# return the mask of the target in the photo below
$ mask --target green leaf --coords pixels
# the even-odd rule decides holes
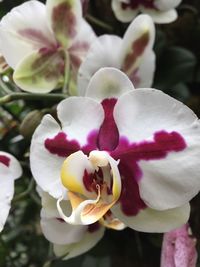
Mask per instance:
[[[174,86],[179,83],[182,83],[190,81],[194,74],[194,70],[197,62],[195,56],[189,51],[183,48],[179,47],[171,47],[166,49],[165,49],[158,63],[157,64],[157,69],[154,86],[156,88],[163,90],[169,89],[170,87]]]

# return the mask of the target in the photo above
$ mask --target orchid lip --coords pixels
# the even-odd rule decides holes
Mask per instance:
[[[78,151],[67,157],[63,164],[61,171],[61,179],[63,184],[68,190],[68,197],[71,203],[72,208],[72,212],[69,217],[65,216],[61,208],[60,203],[63,198],[60,198],[57,203],[58,210],[62,219],[71,224],[89,224],[94,223],[102,218],[119,199],[121,192],[121,180],[117,166],[118,162],[113,159],[106,151],[91,151],[88,158],[82,151]],[[73,169],[75,165],[77,169]]]

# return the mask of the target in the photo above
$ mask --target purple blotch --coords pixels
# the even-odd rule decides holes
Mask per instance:
[[[95,222],[95,223],[88,225],[88,231],[89,233],[93,233],[99,230],[100,229],[100,225],[99,222]]]
[[[59,132],[55,137],[51,139],[51,138],[46,139],[44,144],[46,149],[51,153],[61,157],[67,157],[73,153],[81,149],[79,143],[75,140],[68,141],[67,136],[64,132]]]
[[[73,12],[72,10],[73,8],[70,3],[64,2],[63,2],[53,8],[52,17],[52,26],[55,33],[61,33],[67,37],[70,36],[72,39],[77,34],[76,23],[77,25],[76,17]]]
[[[121,5],[122,9],[126,9],[128,8],[135,9],[139,7],[141,5],[147,8],[153,9],[157,9],[156,8],[154,4],[154,0],[130,0],[130,3],[121,3]]]
[[[10,166],[10,161],[12,160],[8,157],[4,155],[0,155],[0,163],[1,163],[8,167]]]
[[[123,212],[128,216],[133,216],[137,214],[140,210],[145,208],[146,206],[140,197],[138,185],[138,181],[142,178],[142,171],[139,166],[138,162],[141,160],[157,160],[165,158],[170,152],[178,152],[183,150],[187,147],[185,141],[182,136],[178,133],[174,131],[170,133],[163,131],[159,131],[154,134],[154,141],[144,141],[137,143],[131,143],[125,138],[120,138],[119,144],[115,151],[111,152],[111,156],[116,159],[120,159],[119,168],[122,179],[122,193],[120,199],[121,207]]]
[[[98,146],[99,150],[111,151],[115,149],[117,146],[119,142],[119,134],[118,129],[113,116],[113,112],[117,99],[111,98],[112,99],[107,99],[103,100],[101,104],[102,104],[104,110],[105,116],[104,120],[100,128],[98,138]]]

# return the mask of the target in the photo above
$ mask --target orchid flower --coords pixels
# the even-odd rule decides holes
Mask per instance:
[[[78,75],[78,91],[80,95],[84,95],[90,80],[96,71],[103,67],[113,67],[124,71],[133,83],[135,88],[149,87],[152,85],[155,68],[155,55],[152,49],[155,37],[155,28],[152,19],[147,15],[140,15],[134,20],[128,28],[123,38],[113,35],[104,35],[99,37],[91,46],[86,57],[80,67]]]
[[[161,267],[196,267],[197,259],[197,251],[195,247],[196,245],[196,239],[192,237],[190,229],[188,224],[186,224],[177,229],[165,234],[164,236],[162,249],[161,262]]]
[[[55,251],[56,256],[61,257],[65,260],[72,258],[84,253],[89,250],[98,243],[103,236],[105,228],[101,226],[98,222],[87,226],[83,226],[73,225],[66,223],[60,216],[57,210],[56,203],[56,199],[52,197],[47,193],[40,190],[40,195],[42,199],[41,222],[41,227],[43,232],[45,236],[49,241],[53,243],[54,253]],[[62,204],[65,212],[70,212],[70,204],[68,200],[64,200]]]
[[[169,23],[174,21],[177,17],[177,13],[175,9],[174,8],[178,6],[180,4],[182,0],[112,0],[112,8],[114,12],[117,19],[123,22],[129,22],[133,20],[137,15],[140,12],[145,13],[151,16],[155,23]]]
[[[9,213],[11,201],[13,197],[14,193],[14,181],[21,176],[22,172],[21,166],[20,165],[16,158],[9,154],[5,152],[0,151],[0,231],[2,231],[7,218]]]
[[[82,17],[82,8],[80,0],[47,0],[46,5],[36,0],[32,0],[12,9],[11,12],[4,16],[0,23],[0,49],[7,62],[14,70],[13,78],[17,85],[22,89],[29,92],[47,93],[67,82],[68,76],[76,80],[77,71],[81,62],[85,55],[95,35],[88,23]]]
[[[151,88],[135,90],[131,82],[125,74],[115,68],[101,68],[92,78],[87,88],[85,97],[71,97],[62,101],[57,108],[57,116],[59,123],[51,115],[45,115],[41,123],[36,130],[32,139],[30,155],[31,170],[36,181],[43,191],[47,192],[57,200],[57,206],[60,216],[65,222],[75,225],[88,225],[100,221],[103,226],[105,223],[106,214],[112,213],[114,217],[129,227],[140,231],[151,232],[165,232],[180,226],[188,220],[190,210],[189,201],[199,192],[200,186],[199,174],[200,170],[199,160],[200,156],[200,123],[196,115],[189,108],[178,101],[158,90]],[[63,199],[69,199],[72,209],[71,214],[66,213],[62,205]]]

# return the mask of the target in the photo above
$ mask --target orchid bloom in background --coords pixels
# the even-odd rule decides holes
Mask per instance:
[[[123,38],[113,35],[104,35],[98,38],[91,46],[85,59],[80,67],[78,75],[78,91],[80,95],[84,95],[90,80],[96,71],[103,67],[114,67],[119,69],[126,73],[131,81],[132,81],[135,88],[149,87],[152,85],[155,68],[155,55],[152,49],[155,37],[155,28],[152,19],[147,15],[140,15],[133,21],[127,30]]]
[[[59,123],[50,115],[45,116],[33,135],[30,152],[30,160],[32,173],[36,181],[43,191],[47,192],[57,200],[57,206],[60,216],[65,222],[75,225],[89,225],[98,221],[103,225],[107,225],[107,214],[112,214],[114,218],[118,219],[117,224],[121,221],[127,226],[139,231],[150,232],[165,232],[180,226],[188,220],[190,210],[189,201],[199,192],[200,186],[199,174],[200,170],[199,160],[200,156],[200,123],[196,115],[186,106],[171,97],[156,89],[143,89],[135,90],[131,82],[125,74],[115,68],[102,68],[92,78],[89,84],[84,97],[71,97],[61,102],[57,108],[57,116]],[[70,201],[72,209],[72,214],[66,213],[62,203],[66,199]]]
[[[41,221],[41,225],[42,231],[48,240],[53,243],[54,253],[55,251],[56,256],[61,257],[65,260],[72,258],[84,253],[89,250],[96,245],[103,236],[105,228],[101,226],[98,222],[87,226],[83,226],[73,225],[66,223],[60,216],[57,210],[56,203],[56,199],[52,197],[47,193],[40,190],[40,195],[42,199]],[[63,202],[63,207],[65,212],[69,212],[71,208],[68,199]]]
[[[22,170],[20,165],[16,158],[9,154],[5,152],[0,151],[0,231],[2,231],[7,218],[9,213],[11,201],[13,197],[14,193],[14,181],[22,175]]]
[[[129,22],[133,20],[137,15],[139,12],[145,13],[151,16],[155,23],[169,23],[174,21],[177,17],[177,13],[175,9],[181,2],[183,0],[112,0],[112,8],[117,19],[123,22]]]
[[[14,70],[13,78],[17,85],[22,89],[29,92],[46,93],[64,84],[68,76],[75,79],[79,66],[95,36],[94,32],[86,21],[82,17],[82,8],[80,0],[47,0],[46,5],[36,0],[32,0],[12,9],[11,12],[4,16],[0,23],[0,49],[7,62]]]
[[[165,234],[164,236],[162,248],[161,263],[161,267],[196,267],[197,259],[196,240],[192,235],[188,224],[186,224],[177,229]]]

